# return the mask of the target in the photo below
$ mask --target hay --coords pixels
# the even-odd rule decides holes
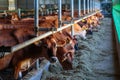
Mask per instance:
[[[54,72],[56,73],[47,72],[45,72],[50,74],[46,75],[45,73],[46,78],[42,79],[43,80],[114,80],[116,76],[117,73],[115,73],[115,68],[113,62],[114,64],[114,56],[113,58],[114,53],[112,45],[111,23],[111,19],[110,18],[106,18],[101,21],[102,24],[101,24],[99,29],[98,32],[93,32],[93,35],[91,36],[87,36],[87,39],[85,40],[78,39],[78,46],[79,50],[75,52],[75,58],[73,62],[73,70],[62,71]]]

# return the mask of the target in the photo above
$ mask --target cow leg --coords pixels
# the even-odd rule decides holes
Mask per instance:
[[[19,67],[16,66],[14,72],[14,79],[17,80],[18,79],[19,71],[20,70]]]
[[[22,72],[20,71],[20,67],[18,66],[15,67],[14,75],[14,79],[17,80],[21,79],[22,77]]]

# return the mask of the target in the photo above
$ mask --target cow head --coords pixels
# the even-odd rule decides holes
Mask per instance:
[[[43,56],[44,57],[50,61],[51,62],[56,62],[57,61],[56,54],[57,48],[57,44],[54,38],[50,36],[48,37],[43,39],[38,43],[39,42],[35,43],[38,47],[39,45],[41,49],[42,47],[42,53],[41,53]]]
[[[67,43],[62,46],[58,46],[57,52],[57,56],[60,62],[63,67],[63,69],[69,70],[67,69],[72,69],[72,63],[74,56],[74,43],[69,37],[66,41],[66,42]]]
[[[14,24],[15,24],[14,21],[16,21],[20,20],[20,19],[17,13],[12,13],[11,19],[11,23]]]

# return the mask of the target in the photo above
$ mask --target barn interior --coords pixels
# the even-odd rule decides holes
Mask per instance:
[[[120,0],[0,0],[0,80],[120,80]]]

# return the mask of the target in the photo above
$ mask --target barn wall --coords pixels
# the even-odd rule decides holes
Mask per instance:
[[[34,0],[5,0],[0,0],[0,7],[1,11],[3,9],[12,9],[10,8],[15,9],[21,8],[24,9],[33,9],[34,7]],[[39,4],[53,4],[58,3],[58,0],[40,0]],[[75,9],[78,9],[78,0],[74,0],[75,6],[74,4]],[[65,3],[70,4],[70,0],[62,0],[63,4],[67,4]],[[80,6],[83,6],[83,0],[80,1],[82,1],[82,5]],[[10,1],[11,1],[13,2],[11,3]],[[95,0],[97,1],[99,0]],[[116,1],[118,0],[114,0]],[[16,2],[15,3],[15,1],[16,1]],[[98,5],[98,4],[97,3],[97,5]]]
[[[33,9],[34,7],[34,0],[17,0],[17,8],[28,9]]]
[[[8,8],[8,0],[0,0],[0,10],[7,10]]]
[[[34,7],[34,0],[17,0],[17,8],[28,9],[33,9]],[[39,4],[56,4],[57,2],[57,0],[40,0]],[[69,0],[63,0],[63,4],[68,3],[69,3]]]

